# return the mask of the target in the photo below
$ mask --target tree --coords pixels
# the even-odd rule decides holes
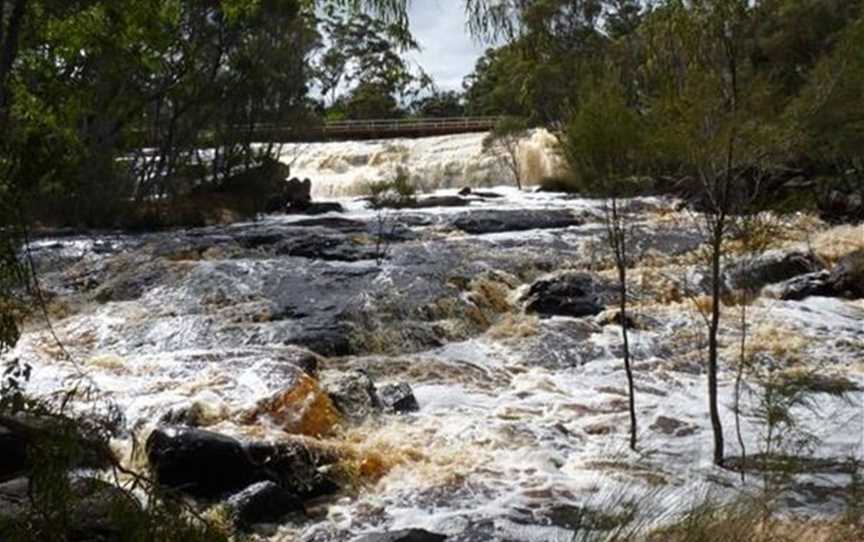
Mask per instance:
[[[764,177],[770,172],[773,161],[782,155],[788,145],[787,132],[779,121],[777,89],[770,78],[754,69],[751,61],[753,25],[757,24],[752,6],[745,0],[694,1],[687,4],[670,0],[653,12],[645,29],[651,47],[646,75],[656,93],[647,101],[657,130],[656,143],[665,163],[676,163],[682,174],[693,180],[690,189],[699,202],[699,220],[707,249],[710,307],[706,320],[708,340],[707,370],[709,411],[714,438],[714,462],[720,466],[724,460],[724,442],[718,400],[719,337],[722,313],[724,244],[738,218],[752,212]]]
[[[331,45],[320,57],[316,65],[317,79],[322,93],[330,95],[332,108],[350,118],[374,118],[369,115],[393,116],[399,109],[397,102],[414,96],[428,84],[428,77],[421,71],[418,75],[404,57],[405,52],[419,50],[419,45],[404,25],[331,4],[327,6],[320,24]],[[336,98],[340,90],[346,94],[342,99]]]
[[[420,117],[433,118],[460,117],[465,115],[464,94],[454,91],[439,91],[435,90],[429,95],[416,100],[411,106],[414,114]]]
[[[372,82],[364,83],[356,86],[351,92],[336,103],[332,110],[339,113],[339,117],[354,120],[399,118],[405,114],[396,99],[391,92],[390,88]]]
[[[467,114],[473,116],[488,116],[503,115],[518,116],[526,110],[521,99],[521,92],[518,82],[525,72],[521,65],[523,61],[518,48],[511,43],[497,48],[490,48],[477,60],[473,71],[465,77],[462,84],[465,94],[465,106]]]
[[[523,119],[515,117],[505,117],[500,120],[489,134],[483,140],[484,151],[490,152],[498,157],[513,177],[518,189],[522,191],[522,163],[520,151],[522,141],[529,135],[528,123]]]
[[[619,323],[622,329],[623,359],[628,387],[630,426],[630,449],[637,450],[637,419],[635,405],[635,390],[629,339],[630,317],[628,310],[628,285],[627,272],[633,258],[633,247],[630,218],[623,198],[639,194],[638,175],[642,174],[642,157],[646,150],[646,131],[643,118],[628,105],[625,91],[622,87],[619,74],[613,66],[608,66],[604,78],[590,85],[582,104],[569,121],[563,143],[564,154],[573,173],[578,176],[582,189],[605,198],[604,215],[607,243],[612,254],[618,277]]]

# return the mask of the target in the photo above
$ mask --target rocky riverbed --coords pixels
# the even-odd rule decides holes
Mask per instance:
[[[313,216],[271,214],[251,223],[158,233],[54,237],[31,245],[52,326],[34,318],[13,355],[34,368],[27,390],[47,396],[82,378],[96,391],[76,408],[116,403],[124,415],[123,431],[112,445],[129,468],[152,471],[159,483],[181,489],[204,503],[229,502],[241,526],[271,540],[336,541],[389,532],[397,536],[365,540],[409,540],[407,529],[423,529],[428,540],[570,541],[577,530],[606,530],[632,509],[659,522],[708,492],[729,497],[761,487],[760,477],[712,467],[704,365],[704,269],[696,216],[674,199],[646,198],[629,201],[637,257],[631,270],[639,453],[629,451],[626,385],[614,301],[615,276],[603,243],[602,202],[501,188],[491,193],[459,197],[451,190],[429,207],[374,213],[360,200],[340,200],[346,211]],[[809,216],[784,217],[770,239],[770,251],[749,256],[732,240],[727,259],[720,397],[729,456],[741,456],[733,414],[741,329],[738,289],[762,291],[747,308],[748,361],[741,398],[741,436],[750,457],[766,450],[765,378],[800,379],[805,400],[790,409],[797,433],[809,438],[793,451],[811,460],[792,475],[782,499],[791,511],[812,514],[842,512],[864,440],[864,307],[861,276],[864,229],[853,226],[830,227]]]

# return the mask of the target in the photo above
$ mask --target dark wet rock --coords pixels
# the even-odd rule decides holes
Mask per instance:
[[[300,498],[310,498],[330,493],[339,488],[318,470],[320,466],[335,459],[317,451],[299,442],[243,442],[225,435],[193,428],[173,426],[158,426],[151,434],[146,443],[147,457],[157,483],[195,497],[206,499],[216,499],[242,490],[258,482],[271,481]]]
[[[106,541],[110,540],[120,542],[125,539],[126,532],[123,522],[128,521],[133,516],[144,514],[138,499],[128,491],[98,479],[87,478],[77,480],[72,485],[73,509],[70,515],[72,520],[69,530],[69,540],[91,541],[95,540]]]
[[[504,198],[504,196],[495,192],[487,191],[473,191],[471,196],[487,199],[495,199]]]
[[[644,254],[652,252],[673,256],[684,254],[693,251],[702,245],[703,240],[698,231],[685,229],[676,225],[660,224],[649,227],[639,226],[635,227],[630,242],[632,243],[631,254]]]
[[[841,190],[833,190],[819,201],[820,214],[823,219],[832,222],[855,222],[864,219],[864,196],[860,193],[851,193]]]
[[[365,535],[355,538],[353,542],[443,542],[449,539],[446,536],[419,529],[409,529],[407,530],[393,531],[385,533],[374,533]]]
[[[112,301],[126,301],[138,299],[146,292],[157,285],[172,281],[177,278],[178,274],[167,262],[161,260],[143,261],[130,260],[123,262],[119,268],[106,270],[112,274],[94,291],[94,298],[101,303]]]
[[[504,195],[495,192],[472,189],[471,187],[465,187],[459,191],[458,195],[463,197],[472,196],[477,198],[490,199],[494,199],[503,198]]]
[[[375,386],[372,380],[365,371],[356,370],[341,372],[332,372],[323,374],[321,380],[322,387],[328,394],[339,411],[348,418],[355,421],[360,421],[375,413],[379,406]]]
[[[558,229],[581,225],[585,222],[567,210],[547,210],[478,210],[461,213],[447,219],[448,226],[469,234],[481,234],[511,232],[541,229]]]
[[[457,196],[433,196],[417,199],[410,207],[417,209],[443,207],[464,207],[470,205],[471,201],[467,199]]]
[[[278,195],[274,197],[269,206],[268,210],[272,211],[294,207],[303,207],[311,203],[311,179],[305,179],[291,178],[280,185],[280,191]],[[287,167],[281,173],[286,174],[289,172]]]
[[[541,521],[544,520],[553,526],[559,527],[576,532],[583,532],[587,530],[596,531],[609,531],[622,526],[630,519],[628,515],[624,514],[615,515],[586,507],[561,504],[542,511],[539,515]]]
[[[800,276],[777,285],[769,289],[769,293],[781,299],[788,300],[799,300],[812,296],[841,297],[852,299],[858,299],[864,297],[864,250],[859,250],[842,257],[831,271],[824,270]]]
[[[190,495],[203,498],[216,498],[228,493],[236,492],[259,480],[261,475],[241,443],[236,439],[208,431],[174,426],[162,426],[155,429],[148,439],[146,445],[148,460],[157,482],[162,486],[178,490]]]
[[[829,283],[838,296],[846,297],[852,299],[858,299],[864,297],[864,249],[860,249],[849,254],[841,258],[832,270],[829,279]]]
[[[396,383],[380,386],[377,390],[378,398],[385,411],[397,413],[407,413],[419,411],[420,407],[416,399],[410,386],[406,383]]]
[[[526,303],[526,312],[538,314],[542,316],[566,316],[575,317],[594,316],[602,312],[604,308],[597,293],[598,287],[594,279],[590,274],[579,272],[564,272],[556,275],[545,277],[534,282],[523,299]]]
[[[303,512],[304,508],[301,500],[295,495],[287,491],[274,482],[270,481],[264,481],[252,485],[240,492],[233,495],[227,500],[226,505],[233,515],[237,524],[242,528],[246,529],[255,524],[276,522],[285,516],[293,512]]]
[[[176,425],[192,427],[199,427],[205,424],[205,414],[202,406],[199,402],[188,405],[175,407],[170,409],[159,418],[159,423],[163,425]]]
[[[0,416],[0,481],[10,480],[29,473],[34,466],[30,460],[36,448],[50,453],[50,448],[60,441],[66,447],[76,446],[80,448],[79,459],[72,467],[97,469],[109,466],[114,456],[105,442],[85,435],[76,421],[56,416],[35,416],[22,414],[14,416]]]
[[[65,540],[72,542],[84,541],[123,542],[125,533],[123,522],[132,521],[134,516],[144,514],[139,501],[130,493],[118,487],[103,481],[91,478],[79,478],[72,482],[69,488],[70,493],[66,501],[69,506],[64,516],[67,522],[65,528]],[[19,478],[0,485],[0,539],[5,540],[4,535],[9,534],[27,532],[30,527],[26,522],[27,514],[31,513],[31,481],[26,478]]]
[[[652,329],[658,326],[659,322],[655,319],[643,314],[637,314],[628,310],[626,321],[629,329],[642,330],[647,330]],[[598,325],[603,326],[613,325],[622,326],[622,314],[620,310],[607,310],[598,315],[595,321]]]
[[[2,527],[3,521],[14,520],[28,511],[29,503],[30,480],[25,477],[19,477],[0,483],[0,535],[3,534]]]
[[[724,271],[724,278],[727,287],[736,290],[746,289],[752,291],[757,291],[769,284],[778,283],[802,275],[818,271],[824,267],[815,256],[809,253],[793,251],[789,252],[774,250],[763,253],[754,258],[744,259],[726,267]]]
[[[775,285],[769,286],[766,290],[767,293],[783,300],[802,300],[811,296],[831,296],[835,293],[830,281],[831,272],[827,270],[823,270],[802,275]]]
[[[660,415],[655,420],[649,427],[649,429],[671,436],[681,437],[693,434],[696,430],[696,428],[690,424],[677,419]]]
[[[366,260],[371,260],[375,258],[375,252],[374,247],[361,245],[343,236],[323,235],[312,233],[302,237],[294,237],[280,241],[274,248],[276,254],[281,255],[323,260],[352,262]]]
[[[570,320],[555,320],[541,320],[539,329],[535,335],[520,339],[514,353],[527,366],[538,366],[551,369],[563,369],[583,366],[606,355],[605,350],[588,339],[593,335],[602,331],[600,327],[590,319]]]
[[[18,431],[3,424],[0,419],[0,481],[12,479],[28,472],[30,465],[27,454],[28,442],[28,436],[21,431]]]
[[[356,232],[365,231],[366,225],[363,221],[339,217],[321,217],[319,218],[314,218],[298,220],[292,222],[288,222],[281,224],[287,228],[303,228],[318,227],[345,232],[351,231]]]
[[[317,215],[331,213],[341,213],[345,211],[344,207],[339,202],[309,202],[302,205],[290,205],[287,210],[287,213],[294,214]]]

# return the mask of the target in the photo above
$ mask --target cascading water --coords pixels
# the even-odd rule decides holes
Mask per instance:
[[[292,166],[292,176],[312,179],[313,197],[334,197],[363,195],[366,191],[366,185],[371,182],[394,179],[400,169],[407,172],[412,183],[423,192],[444,188],[493,186],[514,183],[513,176],[501,157],[483,147],[484,133],[425,138],[297,144],[285,145],[281,160]],[[522,141],[519,148],[519,161],[524,184],[535,185],[545,178],[560,175],[562,167],[562,161],[556,149],[557,142],[553,134],[543,129],[536,129]]]

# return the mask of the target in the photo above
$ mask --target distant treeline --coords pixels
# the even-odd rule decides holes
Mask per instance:
[[[749,170],[754,186],[779,188],[794,180],[797,187],[817,188],[789,205],[829,199],[864,193],[864,21],[860,0],[654,0],[545,0],[537,2],[515,2],[475,22],[479,32],[504,44],[487,51],[465,83],[466,112],[473,115],[512,115],[558,129],[573,177],[549,181],[559,187],[585,189],[593,179],[610,173],[649,177],[656,189],[677,186],[699,176],[700,169],[729,153],[728,143],[733,142],[732,169]],[[615,161],[596,159],[603,151],[615,156]]]

